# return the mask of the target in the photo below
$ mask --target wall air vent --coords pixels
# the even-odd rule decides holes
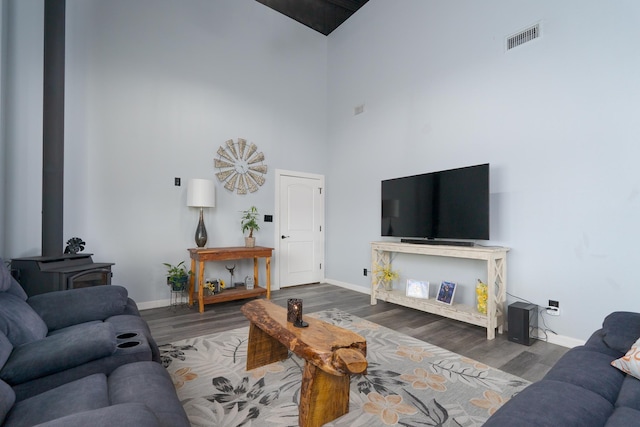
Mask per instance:
[[[540,24],[538,23],[517,33],[506,38],[506,50],[508,51],[523,44],[533,40],[539,38],[541,34],[540,31]]]

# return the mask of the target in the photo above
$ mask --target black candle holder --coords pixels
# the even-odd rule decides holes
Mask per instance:
[[[302,299],[288,299],[287,304],[287,321],[291,323],[296,327],[308,327],[308,323],[302,320],[302,315],[303,303]]]

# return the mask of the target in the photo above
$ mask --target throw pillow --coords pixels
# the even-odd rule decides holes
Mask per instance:
[[[613,366],[628,374],[640,379],[640,337],[632,346],[624,356],[611,362],[612,366]]]

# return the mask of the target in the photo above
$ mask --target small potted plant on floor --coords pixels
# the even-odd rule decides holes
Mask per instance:
[[[250,208],[242,212],[241,224],[242,232],[249,231],[249,235],[245,238],[245,247],[255,247],[255,238],[252,233],[259,230],[260,228],[257,222],[257,219],[259,214],[257,209],[254,205]]]
[[[189,276],[193,272],[188,271],[183,261],[178,264],[174,265],[167,263],[163,263],[167,268],[167,285],[172,287],[172,291],[180,291],[184,290],[188,281]]]

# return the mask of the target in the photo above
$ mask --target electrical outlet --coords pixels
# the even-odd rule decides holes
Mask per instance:
[[[177,186],[181,186],[181,178],[177,177],[175,177],[174,180],[174,185]]]
[[[553,300],[549,300],[549,304],[546,310],[548,315],[558,316],[560,315],[559,302],[560,301]]]
[[[368,271],[367,268],[364,268],[363,271],[363,275],[366,276],[368,275]]]

